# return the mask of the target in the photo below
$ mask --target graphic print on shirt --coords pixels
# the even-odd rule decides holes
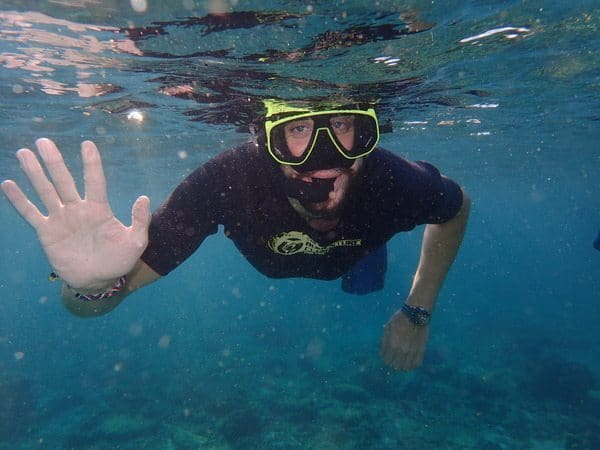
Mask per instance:
[[[268,247],[275,253],[283,255],[293,255],[299,253],[318,255],[324,255],[334,248],[343,247],[356,247],[362,245],[362,239],[346,239],[335,241],[326,246],[321,246],[308,235],[299,231],[289,231],[277,235],[271,238],[268,242]]]

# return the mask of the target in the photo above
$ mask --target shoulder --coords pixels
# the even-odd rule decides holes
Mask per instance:
[[[266,159],[260,152],[260,148],[256,145],[252,143],[246,143],[223,152],[213,157],[192,172],[184,182],[196,182],[221,184],[224,183],[231,183],[234,179],[237,185],[242,179],[253,178],[265,173],[268,166]]]
[[[194,171],[178,187],[190,194],[206,198],[210,198],[212,202],[217,202],[225,208],[233,202],[243,202],[248,203],[253,201],[254,197],[261,198],[271,195],[274,191],[273,186],[277,179],[274,164],[271,164],[266,155],[259,146],[252,143],[245,144],[223,152],[215,156]]]
[[[462,204],[462,191],[458,184],[449,178],[441,174],[437,167],[428,162],[422,161],[409,161],[385,149],[379,148],[369,156],[366,162],[363,182],[369,186],[370,196],[379,196],[385,204],[383,208],[402,212],[418,218],[416,223],[438,223],[443,222],[454,216]]]
[[[416,188],[422,185],[428,185],[435,182],[440,179],[441,175],[439,170],[433,164],[423,161],[411,161],[383,148],[379,148],[367,158],[365,166],[365,174],[369,179],[379,183],[384,183],[388,185],[402,186]]]
[[[261,166],[264,162],[259,152],[260,151],[258,146],[249,142],[223,152],[213,157],[202,166],[211,170],[225,169],[228,171],[242,171],[240,170]]]
[[[439,173],[439,171],[430,163],[423,161],[413,161],[405,158],[389,150],[379,147],[369,158],[375,167],[384,169],[385,170],[391,170],[409,172],[414,172],[418,173],[424,171],[432,171]]]

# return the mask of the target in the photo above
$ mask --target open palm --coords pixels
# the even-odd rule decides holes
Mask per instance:
[[[132,224],[129,228],[115,218],[107,199],[106,186],[100,155],[94,143],[87,141],[82,143],[85,194],[83,199],[77,190],[75,182],[55,144],[50,139],[40,139],[35,143],[52,181],[49,180],[35,154],[30,149],[21,149],[16,153],[23,169],[48,212],[47,217],[30,201],[14,181],[10,180],[2,182],[2,189],[9,200],[25,220],[35,229],[53,270],[72,287],[92,290],[105,287],[109,283],[129,272],[138,260],[147,245],[150,217],[148,196],[140,196],[132,207]]]

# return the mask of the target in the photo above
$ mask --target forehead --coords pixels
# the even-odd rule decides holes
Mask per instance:
[[[347,113],[334,113],[336,114],[318,115],[319,114],[311,115],[303,115],[299,117],[290,117],[282,120],[285,121],[291,122],[294,121],[299,121],[308,120],[312,121],[317,120],[342,119],[350,120],[354,119],[354,115]]]
[[[332,114],[324,116],[323,115],[317,116],[307,116],[299,118],[290,118],[281,124],[287,128],[303,124],[307,124],[311,125],[316,124],[317,126],[321,126],[336,122],[341,122],[349,124],[354,122],[354,118],[352,115],[344,114]]]
[[[335,111],[325,113],[317,112],[309,113],[305,113],[294,115],[289,115],[276,119],[275,122],[279,122],[281,123],[285,122],[304,121],[321,121],[333,119],[354,119],[354,114],[352,112],[344,111],[337,112]]]

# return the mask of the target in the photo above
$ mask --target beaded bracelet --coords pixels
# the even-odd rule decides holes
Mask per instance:
[[[124,275],[118,279],[115,285],[102,292],[95,294],[83,294],[76,291],[70,286],[66,283],[66,287],[70,289],[73,293],[75,297],[81,300],[86,301],[94,301],[101,300],[114,297],[120,292],[125,284],[126,280],[126,275]],[[60,278],[55,272],[51,272],[49,276],[50,281],[54,281]]]

